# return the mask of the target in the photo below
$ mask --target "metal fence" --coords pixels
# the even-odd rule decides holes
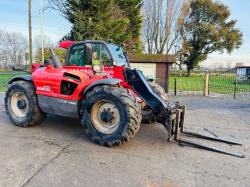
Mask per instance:
[[[225,71],[212,71],[208,72],[208,71],[204,72],[198,71],[191,73],[190,77],[186,77],[186,72],[171,72],[169,82],[169,94],[172,95],[206,95],[207,90],[208,95],[216,97],[222,97],[233,98],[239,100],[246,101],[250,102],[250,66],[248,71],[247,67],[238,67],[240,68],[235,68]],[[206,83],[207,80],[207,85]]]
[[[232,69],[232,70],[221,72],[210,73],[209,82],[209,94],[212,95],[217,96],[215,95],[222,96],[231,96],[234,98],[236,98],[237,89],[236,78],[236,69]]]

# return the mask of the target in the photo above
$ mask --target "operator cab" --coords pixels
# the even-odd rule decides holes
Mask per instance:
[[[127,58],[122,49],[122,48],[114,44],[101,41],[87,41],[83,42],[77,42],[72,45],[71,46],[68,50],[65,63],[66,66],[93,67],[94,68],[97,66],[101,66],[113,68],[111,67],[115,66],[119,66],[128,67],[128,62]]]

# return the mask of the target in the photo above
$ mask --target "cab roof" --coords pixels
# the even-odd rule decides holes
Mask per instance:
[[[107,43],[105,41],[99,40],[92,40],[78,41],[77,42],[75,41],[68,40],[66,41],[59,42],[59,47],[62,48],[67,49],[73,45],[73,44],[78,43],[83,43],[87,42],[94,43]]]

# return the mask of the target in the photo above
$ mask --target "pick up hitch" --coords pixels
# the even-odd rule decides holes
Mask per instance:
[[[167,112],[167,116],[166,121],[164,125],[167,129],[169,133],[169,142],[174,141],[178,143],[179,145],[183,146],[187,146],[205,150],[224,154],[234,156],[240,158],[244,158],[244,155],[242,155],[238,153],[234,153],[230,152],[211,146],[201,144],[190,141],[184,140],[180,138],[179,139],[179,135],[185,135],[189,137],[199,138],[202,139],[218,142],[225,143],[231,145],[237,145],[241,146],[242,144],[224,139],[208,136],[199,133],[191,132],[184,130],[184,119],[186,110],[186,106],[180,106],[178,102],[171,106],[170,106]]]

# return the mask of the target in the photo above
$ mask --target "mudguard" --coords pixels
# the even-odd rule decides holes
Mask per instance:
[[[16,81],[24,80],[25,81],[33,82],[32,77],[31,75],[18,75],[16,76],[15,76],[9,80],[8,84],[10,84]]]
[[[90,84],[86,89],[85,88],[82,94],[83,95],[85,95],[88,91],[97,86],[104,85],[114,85],[118,84],[122,82],[122,80],[114,78],[110,78],[106,79],[100,80],[93,82],[95,83]]]

